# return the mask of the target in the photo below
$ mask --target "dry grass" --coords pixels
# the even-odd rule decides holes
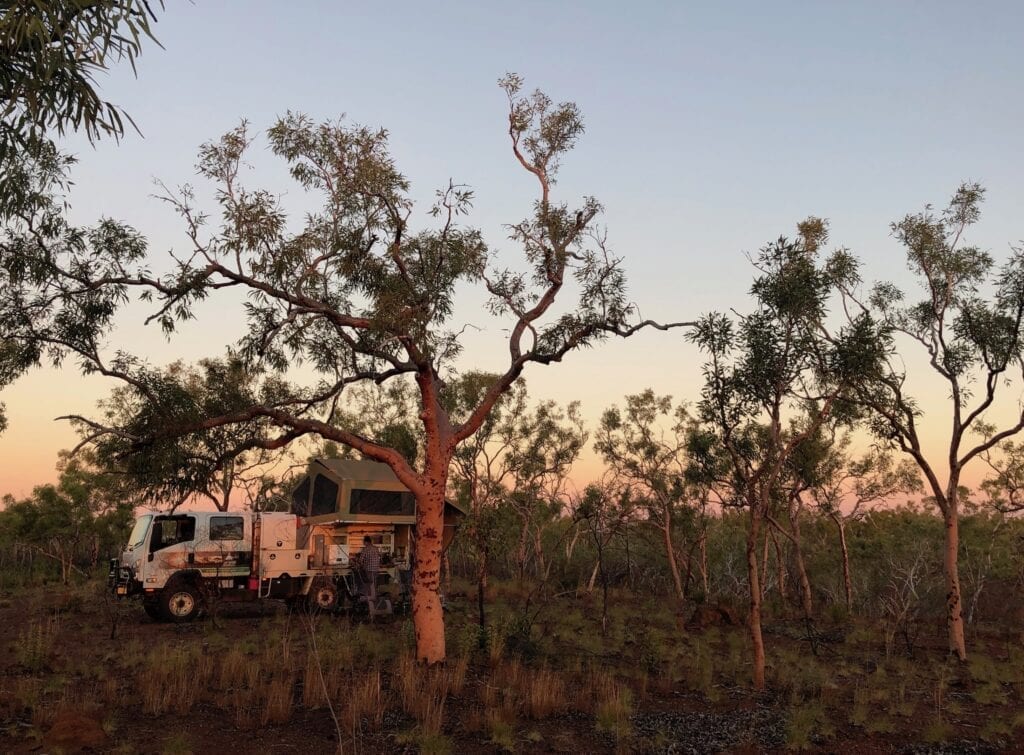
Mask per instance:
[[[631,733],[630,717],[633,711],[633,699],[630,689],[618,681],[612,674],[605,672],[595,672],[592,677],[592,697],[597,730],[610,734],[620,741],[626,739]]]
[[[9,637],[7,673],[0,674],[0,720],[17,721],[21,738],[38,742],[63,706],[81,708],[90,700],[121,712],[115,721],[120,752],[140,751],[140,733],[161,732],[143,743],[155,751],[176,749],[167,734],[189,720],[213,721],[242,742],[257,735],[242,731],[293,724],[289,729],[259,735],[263,741],[304,730],[310,721],[320,733],[327,729],[329,705],[337,718],[337,739],[347,752],[394,748],[404,742],[421,751],[519,751],[537,746],[562,749],[570,735],[578,738],[580,751],[637,750],[662,741],[648,732],[646,716],[632,729],[634,712],[661,709],[670,692],[701,693],[731,709],[733,698],[750,699],[746,636],[741,630],[711,629],[704,633],[674,636],[653,633],[641,643],[617,627],[606,637],[589,636],[594,652],[574,641],[595,620],[570,607],[535,635],[532,650],[499,642],[483,650],[475,642],[453,643],[448,663],[435,669],[419,666],[411,652],[413,638],[410,622],[362,627],[330,617],[314,618],[316,648],[296,616],[280,616],[213,627],[201,622],[187,629],[139,623],[146,641],[96,642],[78,655],[57,653],[87,622],[42,604]],[[871,744],[924,736],[933,741],[970,736],[1003,748],[1024,729],[1024,714],[997,717],[998,712],[1018,709],[1024,694],[1024,651],[1017,647],[1017,634],[981,645],[966,667],[926,654],[914,662],[886,657],[878,631],[856,641],[856,627],[837,651],[844,654],[834,663],[817,660],[788,636],[771,636],[769,683],[775,707],[786,714],[785,745],[796,750],[830,738],[839,749],[850,735]],[[472,617],[454,611],[452,631],[461,638],[459,620],[476,632]],[[593,723],[589,732],[558,716],[571,712]],[[496,614],[494,638],[504,637],[501,614]],[[657,671],[647,671],[647,656],[663,661]],[[400,723],[399,709],[416,721]]]
[[[185,645],[166,649],[158,648],[150,652],[138,677],[138,683],[144,710],[147,714],[160,715],[169,712],[180,714],[188,713],[198,700],[201,691],[206,690],[213,671],[209,657],[204,655],[194,646]]]
[[[542,668],[528,674],[524,690],[524,707],[527,714],[531,719],[544,719],[560,712],[565,709],[567,697],[565,680],[560,673],[547,668]]]
[[[371,731],[378,732],[383,727],[384,714],[388,706],[385,692],[382,682],[382,675],[380,669],[373,669],[359,675],[354,679],[344,700],[339,699],[338,706],[341,712],[339,716],[341,724],[351,734],[362,732],[364,721]]]
[[[150,715],[161,715],[166,713],[187,714],[201,701],[211,702],[222,708],[233,712],[235,725],[244,729],[291,721],[295,701],[294,694],[296,675],[288,663],[281,659],[291,657],[291,637],[285,635],[269,639],[259,651],[249,655],[239,647],[231,647],[221,654],[205,652],[202,647],[187,643],[176,646],[154,649],[146,656],[136,677],[136,683],[144,712]],[[125,695],[115,680],[107,680],[104,695],[108,700]]]
[[[38,673],[47,669],[50,661],[61,625],[60,613],[50,615],[43,619],[31,622],[21,631],[14,643],[14,656],[18,663],[31,673]]]
[[[105,679],[100,689],[102,690],[100,694],[102,701],[109,706],[120,707],[128,700],[128,694],[124,679],[117,676],[113,676]]]
[[[419,665],[411,655],[405,654],[399,658],[393,678],[402,709],[409,715],[417,720],[425,733],[439,733],[443,727],[444,711],[452,681],[451,669],[444,667],[425,668]]]
[[[338,673],[335,668],[325,669],[315,653],[308,651],[303,676],[303,691],[302,702],[304,707],[314,709],[325,707],[328,701],[328,692],[331,688],[333,679],[328,677],[333,673]],[[323,683],[321,679],[321,672],[323,672]]]
[[[265,690],[265,699],[260,720],[261,725],[286,723],[291,718],[293,703],[294,677],[290,671],[284,671],[271,679]]]
[[[246,681],[250,667],[255,665],[247,655],[237,648],[231,647],[221,659],[218,678],[220,689],[225,690],[232,689]]]
[[[516,742],[515,732],[516,716],[506,706],[492,709],[486,709],[485,714],[486,726],[490,742],[495,745],[507,751],[514,751]]]

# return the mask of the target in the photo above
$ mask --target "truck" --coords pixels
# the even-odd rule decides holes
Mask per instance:
[[[255,601],[273,599],[321,611],[335,611],[345,602],[360,604],[359,578],[355,565],[366,537],[382,554],[378,584],[399,585],[398,596],[407,603],[410,567],[414,556],[415,498],[386,464],[343,459],[315,459],[291,492],[288,511],[237,512],[207,511],[139,512],[122,555],[110,562],[109,587],[117,597],[140,599],[146,614],[159,621],[188,622],[215,601]],[[445,511],[444,544],[448,545],[464,512],[448,501]],[[391,610],[386,597],[377,610]]]

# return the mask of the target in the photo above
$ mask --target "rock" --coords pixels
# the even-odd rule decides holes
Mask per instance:
[[[50,751],[58,749],[65,752],[80,752],[86,750],[100,750],[109,747],[110,739],[102,727],[101,723],[93,717],[80,712],[63,712],[57,715],[56,720],[44,738],[44,745]]]
[[[738,626],[742,623],[736,612],[729,606],[701,604],[696,610],[686,625],[686,629],[692,631],[701,631],[714,626]]]

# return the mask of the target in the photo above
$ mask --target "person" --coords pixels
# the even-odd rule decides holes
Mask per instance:
[[[359,563],[365,587],[366,593],[371,609],[375,606],[376,598],[377,575],[380,569],[381,559],[380,551],[374,546],[369,535],[363,537],[363,546],[359,556]]]

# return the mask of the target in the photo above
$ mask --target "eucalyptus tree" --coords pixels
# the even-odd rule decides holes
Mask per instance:
[[[63,584],[68,585],[73,572],[86,573],[82,566],[96,567],[105,551],[122,545],[127,534],[138,498],[124,480],[97,465],[93,456],[87,453],[76,457],[63,452],[59,464],[60,473],[58,483],[37,486],[29,497],[20,501],[7,497],[0,515],[0,543],[7,542],[30,550],[59,564]]]
[[[542,578],[547,574],[549,565],[546,560],[543,543],[544,533],[566,508],[568,474],[585,446],[588,438],[577,401],[562,407],[551,400],[543,400],[517,416],[509,416],[509,421],[499,426],[499,438],[504,448],[503,463],[508,473],[501,504],[509,507],[520,521],[521,528],[515,554],[519,576],[523,580],[532,555],[535,574]]]
[[[624,485],[634,488],[633,499],[650,501],[646,519],[660,531],[677,598],[682,604],[686,594],[685,583],[679,567],[673,525],[677,524],[688,507],[691,514],[706,501],[703,491],[686,472],[690,462],[687,452],[689,436],[695,429],[695,422],[683,403],[673,406],[671,396],[658,396],[650,388],[639,394],[625,396],[625,408],[611,407],[602,414],[594,444],[609,470]]]
[[[945,525],[944,567],[949,651],[963,660],[966,656],[958,562],[961,474],[971,461],[1024,430],[1024,410],[1016,406],[1007,414],[996,408],[997,394],[1024,382],[1024,250],[1017,249],[999,266],[988,252],[966,242],[965,232],[979,220],[984,191],[977,183],[960,185],[946,209],[936,213],[930,206],[892,224],[892,232],[905,249],[908,267],[916,278],[921,298],[914,302],[893,283],[876,283],[865,302],[850,285],[843,288],[848,312],[859,318],[868,313],[881,325],[883,338],[899,338],[901,343],[919,349],[922,366],[942,379],[948,390],[950,414],[941,453],[930,457],[925,444],[937,440],[931,430],[927,439],[922,436],[920,406],[907,390],[908,366],[919,364],[905,352],[891,352],[857,394],[858,401],[871,410],[871,427],[877,436],[909,455],[918,466]],[[972,441],[971,434],[981,432],[982,438]]]
[[[500,398],[475,435],[459,446],[454,455],[453,479],[458,496],[469,504],[470,516],[464,527],[476,562],[478,613],[481,630],[485,625],[484,597],[492,554],[506,550],[512,554],[521,580],[532,555],[538,576],[545,577],[550,564],[545,557],[544,534],[562,511],[566,497],[565,487],[568,475],[585,444],[587,436],[575,402],[563,408],[552,401],[531,402],[524,382],[520,380]],[[453,382],[447,395],[451,417],[460,418],[478,404],[482,395],[498,376],[489,373],[467,372]],[[516,541],[512,543],[510,529],[518,530]]]
[[[810,633],[812,629],[813,615],[813,594],[806,563],[801,525],[805,510],[805,497],[817,480],[827,447],[824,438],[828,422],[820,424],[815,432],[796,447],[788,460],[780,484],[781,491],[775,508],[785,513],[789,528],[781,522],[777,512],[769,510],[765,516],[772,529],[771,533],[776,549],[776,559],[780,570],[779,591],[785,601],[786,596],[784,586],[784,564],[775,532],[783,534],[791,543],[800,590],[801,608]],[[802,423],[798,419],[797,427]]]
[[[710,465],[699,458],[701,449],[706,456],[716,444],[723,450],[728,466],[729,488],[748,513],[746,556],[750,608],[748,625],[752,642],[754,687],[765,688],[765,653],[761,627],[761,593],[757,546],[763,524],[773,505],[783,496],[787,466],[797,449],[816,434],[823,423],[844,409],[849,389],[880,356],[874,326],[867,314],[830,338],[823,331],[829,302],[849,271],[841,252],[831,256],[823,265],[817,258],[827,239],[827,224],[813,217],[799,225],[800,236],[794,240],[782,238],[764,247],[752,260],[757,273],[751,291],[756,306],[753,312],[736,320],[718,312],[703,316],[689,336],[708,356],[698,414],[706,427],[702,440],[693,444],[697,468]]]
[[[91,142],[104,136],[120,138],[130,117],[115,105],[102,99],[96,87],[96,77],[116,62],[126,61],[133,67],[146,39],[157,43],[151,27],[156,20],[155,6],[163,7],[163,0],[76,0],[72,1],[10,0],[0,5],[0,128],[0,219],[5,243],[28,230],[44,228],[64,210],[58,194],[68,187],[67,175],[75,159],[59,153],[51,137],[80,129]],[[12,382],[36,360],[32,349],[4,337],[0,328],[0,390]],[[18,276],[47,274],[26,260]],[[6,428],[5,406],[0,402],[0,433]],[[44,233],[47,237],[56,230],[48,228]]]
[[[835,523],[839,544],[843,581],[843,591],[847,611],[852,613],[854,593],[847,537],[847,525],[864,517],[871,505],[886,502],[901,494],[920,491],[921,483],[917,467],[908,459],[897,461],[888,449],[871,449],[857,458],[851,452],[851,438],[848,433],[838,434],[834,431],[823,437],[812,468],[806,476],[806,492],[816,509]]]
[[[206,500],[222,511],[228,510],[238,492],[250,494],[251,505],[267,483],[264,473],[272,462],[266,424],[255,421],[211,428],[201,433],[176,434],[176,428],[189,428],[206,418],[247,407],[260,400],[260,390],[269,390],[272,381],[263,382],[259,373],[250,369],[236,353],[223,358],[201,360],[195,367],[178,361],[161,370],[148,370],[146,379],[150,389],[160,397],[157,405],[129,384],[118,385],[99,405],[102,416],[95,420],[78,414],[68,417],[77,428],[81,439],[78,448],[91,448],[109,471],[130,481],[151,506],[173,509],[189,500]],[[158,434],[151,431],[159,425],[165,432]]]
[[[573,207],[552,194],[561,162],[583,133],[583,120],[575,103],[556,104],[543,93],[524,94],[520,77],[511,74],[500,82],[508,97],[507,129],[515,162],[534,179],[537,195],[528,217],[509,226],[511,239],[521,247],[525,262],[516,269],[498,269],[480,232],[461,223],[474,200],[470,189],[450,182],[440,190],[422,225],[414,225],[409,185],[389,154],[387,131],[335,122],[317,124],[301,114],[286,114],[267,132],[272,153],[284,161],[297,184],[320,202],[319,208],[291,224],[278,192],[245,187],[241,172],[253,138],[244,124],[200,150],[198,170],[216,189],[216,210],[204,213],[189,186],[164,197],[184,220],[187,247],[173,254],[170,274],[150,273],[145,242],[136,231],[107,219],[91,229],[72,228],[60,213],[48,213],[45,227],[31,215],[2,247],[0,335],[17,345],[14,365],[24,368],[45,359],[57,364],[74,355],[86,371],[122,380],[138,397],[154,406],[152,424],[132,441],[140,449],[166,435],[184,436],[223,427],[259,425],[267,428],[264,438],[248,432],[253,448],[277,448],[305,435],[316,435],[389,465],[416,498],[417,567],[413,575],[413,612],[418,658],[431,664],[445,659],[442,607],[438,594],[445,497],[453,454],[483,423],[497,403],[530,364],[550,365],[609,336],[629,336],[646,327],[671,328],[638,318],[636,308],[627,298],[621,261],[611,255],[595,225],[602,206],[589,196]],[[171,335],[201,301],[229,292],[244,295],[248,329],[237,348],[250,367],[267,370],[252,402],[185,425],[156,421],[164,405],[159,377],[137,358],[103,349],[118,311],[134,290],[145,294],[152,308],[149,319]],[[369,380],[382,384],[405,375],[416,384],[423,456],[414,463],[399,451],[331,421],[345,388]],[[498,375],[462,419],[455,422],[444,405],[464,325],[456,320],[455,299],[473,284],[487,292],[490,314],[507,326],[500,336],[505,352]],[[317,378],[309,385],[293,386],[289,366],[300,362]],[[564,301],[574,288],[579,296],[574,306]]]
[[[609,583],[605,560],[605,552],[612,539],[625,531],[636,512],[636,502],[632,499],[630,487],[619,485],[615,479],[588,484],[583,492],[572,495],[570,506],[574,523],[585,527],[592,540],[596,554],[596,562],[587,589],[592,592],[596,580],[600,577],[602,592],[602,635],[607,633],[609,620],[608,611]]]
[[[1024,511],[1024,443],[1017,443],[1007,440],[996,448],[987,450],[981,455],[990,470],[990,475],[982,482],[981,487],[987,498],[987,504],[998,513],[1009,514]]]
[[[519,380],[496,402],[492,410],[476,432],[456,449],[453,458],[454,465],[452,478],[457,496],[468,504],[469,513],[468,520],[463,526],[463,542],[467,541],[476,561],[477,601],[480,642],[485,643],[486,618],[485,599],[491,555],[495,550],[509,546],[500,542],[500,520],[499,503],[504,495],[510,471],[505,461],[507,448],[499,428],[526,412],[527,396],[525,381]],[[466,413],[478,404],[482,395],[498,376],[486,373],[467,372],[452,383],[447,394],[448,411],[455,416]]]
[[[156,19],[155,6],[164,7],[161,0],[10,0],[0,7],[0,91],[5,92],[0,102],[0,164],[6,164],[12,153],[33,150],[52,132],[61,135],[70,130],[81,129],[91,141],[106,136],[117,138],[124,134],[126,120],[131,123],[130,117],[114,104],[103,100],[96,87],[96,78],[114,63],[125,61],[133,68],[146,38],[155,43],[152,26]]]

